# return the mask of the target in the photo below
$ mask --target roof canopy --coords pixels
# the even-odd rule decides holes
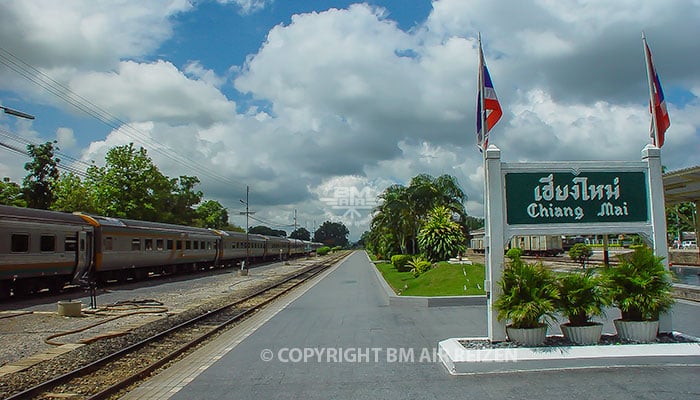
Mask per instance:
[[[663,175],[663,180],[665,195],[665,199],[666,205],[673,205],[685,202],[700,202],[700,166],[696,166],[689,168],[668,172]]]

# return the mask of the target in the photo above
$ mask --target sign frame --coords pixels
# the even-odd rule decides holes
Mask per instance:
[[[500,281],[505,261],[504,252],[506,243],[514,236],[543,235],[622,234],[639,234],[651,245],[655,255],[663,257],[664,267],[668,270],[668,250],[666,242],[666,223],[664,193],[661,168],[660,149],[650,144],[642,150],[642,161],[594,161],[556,162],[501,163],[501,150],[491,144],[486,151],[484,160],[485,178],[485,204],[486,216],[484,244],[487,275],[484,287],[487,291],[488,333],[489,340],[496,342],[506,340],[505,321],[498,321],[494,304],[502,293],[496,282]],[[583,173],[602,172],[610,173],[627,172],[643,172],[646,189],[646,221],[622,222],[608,221],[598,222],[516,224],[507,224],[507,207],[505,174],[532,173],[544,174],[555,173],[569,173],[575,175]],[[660,332],[672,332],[671,313],[660,315]]]

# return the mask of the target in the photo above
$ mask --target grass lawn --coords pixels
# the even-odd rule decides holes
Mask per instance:
[[[481,295],[485,294],[483,287],[485,272],[484,265],[480,264],[466,265],[450,264],[446,262],[440,262],[435,267],[415,278],[411,272],[399,272],[389,263],[381,263],[376,265],[393,290],[400,295],[413,296],[448,296],[471,295]]]

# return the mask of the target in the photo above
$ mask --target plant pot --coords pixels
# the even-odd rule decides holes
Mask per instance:
[[[536,328],[514,328],[511,326],[506,326],[507,337],[512,341],[527,346],[537,346],[543,344],[546,337],[547,325],[544,324]]]
[[[603,327],[603,323],[591,323],[590,325],[580,326],[573,326],[568,323],[559,325],[565,337],[572,342],[576,344],[585,345],[597,344],[600,340]]]
[[[642,343],[646,343],[655,341],[658,331],[659,321],[627,321],[620,319],[614,320],[614,321],[614,322],[619,338],[623,340],[632,341]]]

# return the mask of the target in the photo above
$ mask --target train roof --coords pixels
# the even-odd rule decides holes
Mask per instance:
[[[70,213],[37,209],[0,205],[0,218],[5,219],[28,220],[39,222],[47,222],[62,223],[80,225],[89,225],[84,219],[77,215]]]
[[[131,219],[107,217],[81,213],[77,214],[88,220],[92,220],[97,226],[112,227],[116,227],[136,229],[158,230],[172,232],[184,232],[191,233],[206,234],[214,236],[219,236],[216,232],[206,228],[192,227],[181,225],[163,223],[157,222],[133,220]]]

